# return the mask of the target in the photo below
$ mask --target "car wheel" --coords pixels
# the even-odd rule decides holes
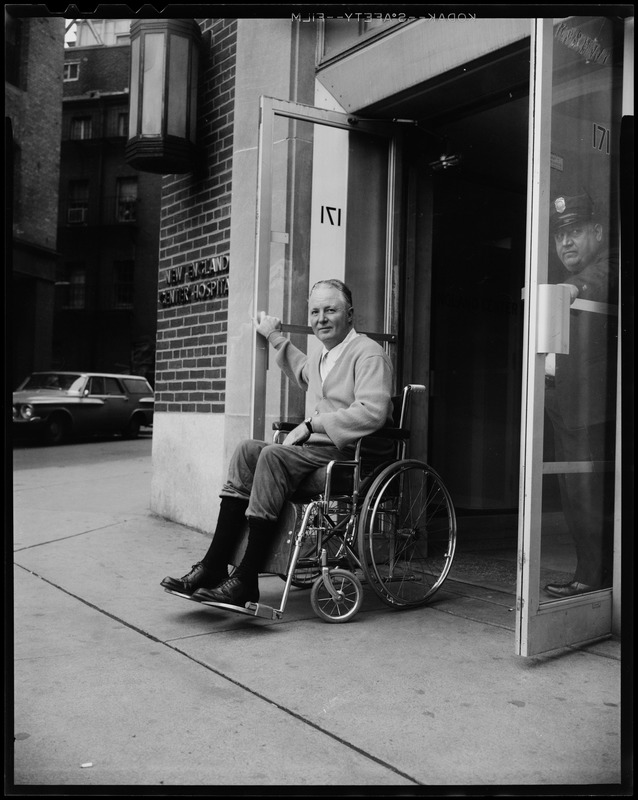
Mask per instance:
[[[68,440],[70,435],[71,427],[69,419],[61,415],[53,415],[47,422],[44,437],[45,443],[49,445],[58,445],[62,444]]]
[[[134,416],[129,422],[126,428],[123,432],[124,438],[130,439],[134,439],[138,437],[140,432],[141,424],[139,416]]]

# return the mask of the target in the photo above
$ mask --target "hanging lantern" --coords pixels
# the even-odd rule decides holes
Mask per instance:
[[[131,22],[131,42],[129,132],[125,153],[127,162],[138,170],[162,174],[191,172],[194,168],[196,152],[197,86],[201,31],[195,20],[163,19],[147,19]]]

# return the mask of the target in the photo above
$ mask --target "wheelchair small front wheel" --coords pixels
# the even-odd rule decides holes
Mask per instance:
[[[363,588],[358,578],[352,572],[337,568],[329,571],[329,576],[334,590],[338,596],[334,597],[326,586],[322,575],[316,579],[311,589],[311,604],[317,616],[327,622],[334,623],[348,622],[359,611],[363,598]]]

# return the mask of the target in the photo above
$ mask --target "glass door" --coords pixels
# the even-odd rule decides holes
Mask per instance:
[[[308,324],[307,299],[311,288],[319,279],[338,278],[346,282],[353,292],[355,329],[381,342],[396,362],[396,241],[392,234],[395,203],[397,149],[390,126],[360,120],[353,115],[262,97],[260,126],[256,289],[254,313],[263,310],[282,319],[284,332],[305,352],[318,345]],[[306,394],[289,383],[278,369],[268,370],[268,345],[256,334],[253,348],[252,437],[262,439],[269,436],[272,420],[304,418]]]
[[[524,342],[517,627],[517,650],[526,656],[603,637],[611,633],[614,540],[619,541],[617,394],[619,274],[619,214],[618,199],[620,122],[622,116],[623,22],[613,17],[574,17],[558,20],[544,19],[534,22],[530,102],[531,145],[530,150],[525,297]]]

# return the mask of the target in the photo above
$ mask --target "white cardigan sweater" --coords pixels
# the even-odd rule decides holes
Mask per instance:
[[[276,362],[285,374],[309,394],[314,411],[332,442],[340,449],[344,449],[363,436],[371,434],[388,424],[392,424],[392,366],[389,358],[381,346],[363,334],[359,335],[349,343],[334,365],[323,383],[319,374],[320,351],[308,356],[298,349],[282,333],[274,333],[268,339],[276,351]],[[319,442],[323,436],[310,437],[309,444],[316,438]]]

